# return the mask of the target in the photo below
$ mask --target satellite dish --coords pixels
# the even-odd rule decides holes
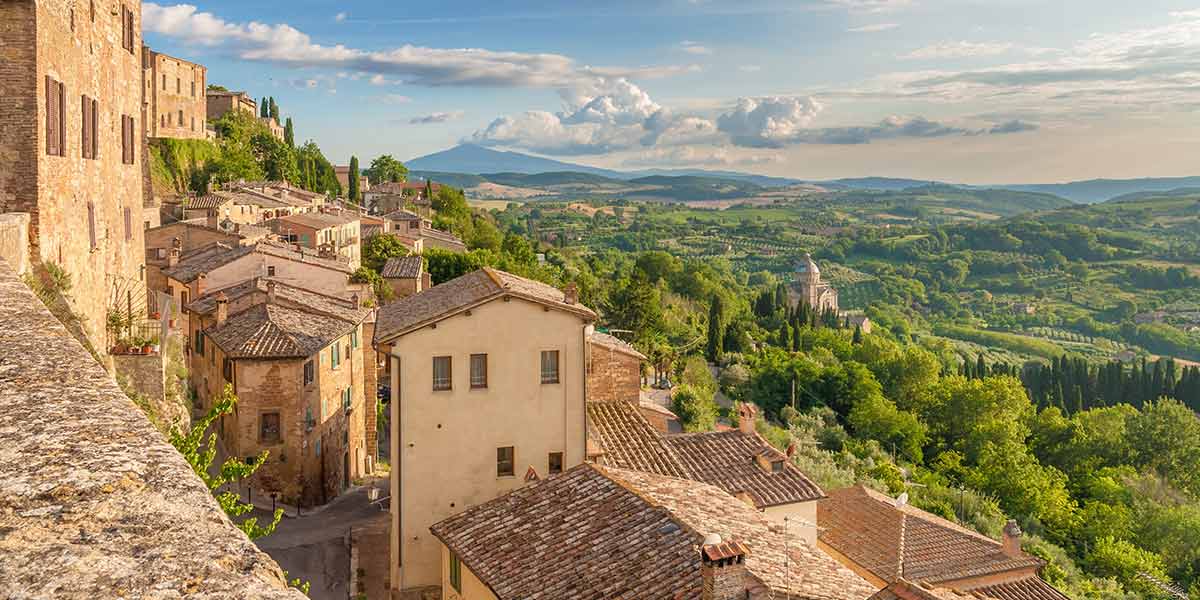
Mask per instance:
[[[907,504],[909,498],[907,492],[902,492],[896,499],[896,506],[903,506]]]

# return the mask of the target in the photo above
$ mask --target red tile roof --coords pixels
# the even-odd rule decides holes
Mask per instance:
[[[684,478],[689,476],[680,459],[663,441],[661,436],[631,404],[626,402],[587,402],[588,438],[597,442],[603,452],[601,464],[622,468]]]
[[[357,323],[309,311],[290,308],[272,304],[259,304],[231,316],[222,325],[213,325],[205,330],[205,334],[231,358],[238,359],[250,358],[261,359],[302,358],[313,355],[340,337],[348,334],[356,327]]]
[[[972,593],[996,600],[1068,600],[1068,597],[1037,576],[1030,576],[1010,582],[970,589]]]
[[[1030,555],[1008,556],[998,541],[906,504],[898,506],[892,498],[859,485],[831,492],[818,505],[818,520],[821,525],[820,540],[883,580],[893,582],[902,578],[921,583],[937,583],[1010,571],[1040,568],[1042,561]]]
[[[421,277],[424,265],[422,256],[416,255],[409,255],[411,256],[397,257],[390,258],[383,267],[380,273],[381,277],[386,278],[394,278],[409,279]]]

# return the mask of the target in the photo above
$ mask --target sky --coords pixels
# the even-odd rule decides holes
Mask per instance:
[[[337,165],[388,153],[404,161],[465,142],[614,169],[689,168],[732,170],[804,179],[887,176],[976,184],[1054,182],[1094,178],[1200,175],[1200,11],[1195,0],[613,0],[443,0],[419,3],[406,0],[320,1],[213,0],[199,4],[142,3],[145,42],[156,50],[206,65],[209,82],[276,99],[284,115],[293,117],[298,140],[314,140]]]

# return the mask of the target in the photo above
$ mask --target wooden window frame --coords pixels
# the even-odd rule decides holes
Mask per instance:
[[[308,360],[303,364],[302,371],[302,384],[306,387],[311,386],[315,380],[315,365],[313,360]]]
[[[478,353],[470,355],[470,389],[488,389],[488,355],[485,353]],[[481,365],[482,369],[478,371],[476,367]]]
[[[259,442],[266,444],[277,444],[283,442],[281,416],[278,410],[260,413],[259,424]],[[267,436],[267,426],[268,418],[274,416],[275,424],[273,436]]]
[[[46,154],[53,156],[66,156],[65,115],[66,106],[65,101],[65,87],[63,83],[56,80],[49,75],[45,75],[46,99]]]
[[[497,478],[515,477],[515,446],[508,446],[506,447],[498,447],[496,459],[497,463]],[[507,450],[507,459],[504,455]]]
[[[461,567],[461,560],[456,553],[450,551],[449,576],[449,581],[451,586],[457,594],[462,594]]]
[[[555,474],[562,473],[564,468],[564,452],[550,452],[548,455],[548,474]],[[557,469],[556,466],[556,461],[557,463]]]
[[[561,367],[560,354],[558,350],[542,350],[540,356],[540,382],[545,385],[561,383]],[[553,372],[547,371],[547,356],[553,356]]]
[[[432,391],[451,391],[453,388],[453,369],[451,356],[433,356],[432,377]],[[446,373],[444,378],[439,378],[438,373],[438,369],[439,361],[445,361],[445,371]]]

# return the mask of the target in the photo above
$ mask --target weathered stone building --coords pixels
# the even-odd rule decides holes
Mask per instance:
[[[424,268],[424,259],[418,255],[410,255],[402,257],[393,257],[386,262],[380,273],[391,289],[395,299],[403,298],[420,292],[431,287],[431,276]]]
[[[256,101],[243,91],[206,90],[205,94],[206,102],[206,117],[208,121],[215,121],[228,112],[236,110],[244,112],[256,117],[258,113]]]
[[[0,2],[0,132],[0,212],[25,212],[31,215],[29,242],[35,258],[60,266],[71,277],[70,304],[87,336],[97,348],[103,345],[106,312],[115,289],[141,286],[144,252],[142,226],[142,132],[141,3],[135,1],[100,3],[42,0]]]
[[[361,238],[360,221],[355,213],[338,209],[332,209],[325,211],[290,215],[270,220],[265,223],[284,242],[319,251],[322,256],[344,260],[355,270],[361,263]]]
[[[141,46],[145,101],[145,131],[148,138],[203,139],[207,138],[206,127],[207,102],[205,90],[207,83],[206,68],[201,65],[154,51],[147,46]]]
[[[188,343],[191,381],[200,407],[205,410],[228,383],[239,397],[237,412],[224,418],[220,433],[227,452],[247,458],[266,450],[270,454],[253,479],[255,488],[265,494],[276,493],[283,502],[310,506],[327,502],[374,468],[374,452],[366,447],[367,419],[375,420],[374,393],[365,391],[366,370],[375,368],[373,362],[365,360],[363,325],[372,312],[360,306],[357,294],[348,299],[324,295],[264,278],[257,278],[206,295],[187,305],[189,328]]]
[[[639,404],[641,392],[640,372],[642,364],[647,358],[630,345],[612,335],[601,333],[592,333],[588,338],[588,357],[587,380],[588,402],[609,402],[622,401]]]

